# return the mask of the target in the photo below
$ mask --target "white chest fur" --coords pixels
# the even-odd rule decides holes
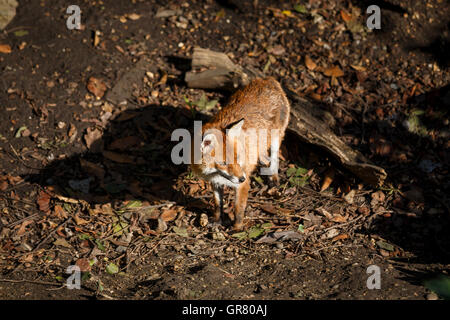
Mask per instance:
[[[236,188],[240,185],[237,183],[237,184],[232,182],[224,177],[218,174],[217,175],[213,175],[210,179],[207,180],[214,184],[222,186],[226,186],[234,188]]]

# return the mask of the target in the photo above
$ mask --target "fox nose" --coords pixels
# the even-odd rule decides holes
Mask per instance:
[[[245,181],[245,177],[243,176],[239,178],[239,182],[242,183]]]

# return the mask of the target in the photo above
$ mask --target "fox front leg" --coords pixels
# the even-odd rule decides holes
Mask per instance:
[[[236,198],[235,209],[234,224],[233,229],[237,231],[241,230],[243,226],[243,221],[247,204],[248,197],[248,193],[250,186],[249,177],[247,177],[247,179],[236,188]]]
[[[215,205],[215,209],[213,219],[214,222],[220,222],[223,214],[223,193],[224,187],[220,185],[214,184],[213,187],[214,199]]]

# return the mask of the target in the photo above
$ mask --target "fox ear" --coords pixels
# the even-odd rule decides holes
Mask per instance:
[[[242,127],[244,123],[244,119],[242,119],[230,125],[227,129],[227,136],[231,138],[236,138],[240,136],[242,132]]]
[[[206,153],[212,151],[210,150],[214,149],[217,144],[217,140],[215,135],[211,133],[204,135],[201,145],[201,149],[202,153]]]

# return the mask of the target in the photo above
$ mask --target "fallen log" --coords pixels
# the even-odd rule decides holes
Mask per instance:
[[[387,176],[387,174],[384,169],[373,164],[360,153],[347,145],[331,131],[329,127],[321,118],[321,108],[310,101],[300,96],[288,88],[284,88],[288,97],[291,101],[291,117],[288,129],[304,142],[318,146],[330,154],[345,168],[366,183],[376,186],[381,185]],[[250,68],[245,68],[234,64],[226,54],[205,49],[199,48],[195,48],[192,60],[192,71],[186,72],[185,81],[189,87],[194,88],[229,90],[235,90],[240,87],[247,85],[251,80],[257,77],[265,77],[262,73],[257,70]]]

